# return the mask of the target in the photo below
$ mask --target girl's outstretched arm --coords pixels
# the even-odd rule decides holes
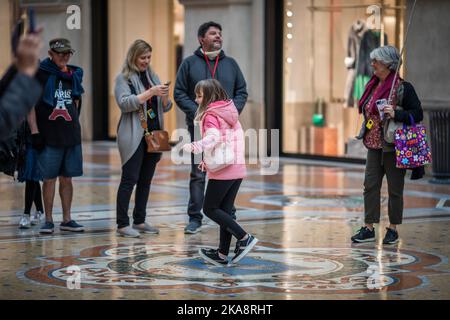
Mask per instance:
[[[212,150],[221,140],[221,135],[219,130],[220,126],[218,119],[214,116],[208,114],[204,120],[205,134],[201,140],[190,143],[190,151],[189,147],[185,147],[192,153],[197,154],[207,151]]]

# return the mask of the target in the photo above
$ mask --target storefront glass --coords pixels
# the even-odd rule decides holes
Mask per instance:
[[[358,112],[357,103],[365,84],[371,76],[370,60],[368,56],[371,50],[383,43],[399,47],[402,41],[405,0],[389,0],[377,2],[375,7],[373,0],[284,0],[284,55],[283,124],[283,152],[287,154],[297,154],[352,158],[364,158],[366,151],[362,143],[354,138],[358,133],[362,119]]]

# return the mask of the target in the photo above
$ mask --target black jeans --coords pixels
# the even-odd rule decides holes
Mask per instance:
[[[242,182],[242,179],[232,180],[213,180],[209,179],[204,201],[203,210],[206,216],[215,222],[220,225],[220,237],[219,252],[225,255],[228,255],[232,237],[233,235],[239,240],[243,238],[247,233],[235,220],[235,215],[233,214],[234,202],[240,186]]]
[[[196,221],[201,223],[203,218],[201,211],[204,201],[205,185],[206,173],[201,171],[198,167],[201,160],[201,155],[197,155],[191,154],[191,169],[189,186],[190,196],[188,205],[188,209],[189,221]],[[187,127],[191,137],[191,141],[195,141],[194,136],[194,125]],[[232,212],[232,217],[236,218],[235,214],[236,210],[233,205]],[[198,161],[194,161],[194,157],[196,157]]]
[[[133,224],[141,224],[145,222],[146,216],[146,207],[149,196],[151,183],[157,164],[160,160],[162,155],[161,153],[147,153],[146,150],[147,146],[144,138],[141,143],[135,153],[123,166],[121,180],[117,195],[117,220],[118,228],[121,228],[129,226],[129,221],[128,212],[131,195],[135,185],[136,187],[135,198],[135,207],[133,211]]]

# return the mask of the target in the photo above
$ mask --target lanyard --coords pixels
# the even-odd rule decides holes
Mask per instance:
[[[215,75],[217,68],[219,60],[219,55],[217,55],[214,67],[214,70],[212,70],[209,60],[207,57],[206,53],[204,51],[204,54],[205,60],[210,71],[213,79],[215,78]]]

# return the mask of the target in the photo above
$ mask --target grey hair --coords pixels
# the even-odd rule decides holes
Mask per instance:
[[[379,61],[380,62],[386,65],[389,69],[394,71],[396,70],[399,63],[400,57],[398,50],[395,47],[391,46],[385,46],[374,49],[370,54],[370,59]]]

